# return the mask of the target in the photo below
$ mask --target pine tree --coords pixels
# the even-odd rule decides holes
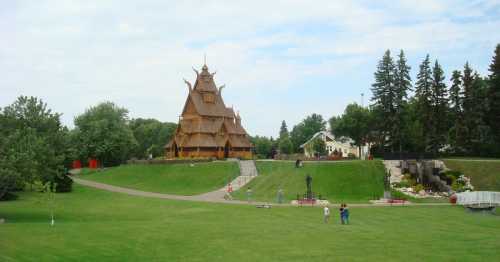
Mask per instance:
[[[379,108],[384,120],[383,126],[385,130],[382,130],[383,136],[389,140],[388,142],[391,147],[391,151],[394,152],[394,132],[396,109],[394,105],[397,97],[395,90],[395,65],[388,49],[384,54],[383,58],[378,62],[377,70],[374,74],[375,78],[375,82],[372,86],[372,101],[374,101],[374,106]]]
[[[488,121],[495,138],[495,142],[497,150],[496,154],[500,157],[500,44],[497,44],[493,58],[489,68],[490,73],[489,78],[489,87],[488,96],[489,102]]]
[[[450,87],[449,94],[450,110],[452,114],[456,117],[462,112],[462,96],[463,96],[461,88],[462,82],[461,80],[462,76],[461,72],[459,70],[455,70],[452,72],[452,76],[450,80],[453,83]]]
[[[396,63],[395,72],[395,91],[396,97],[394,106],[397,114],[395,118],[395,126],[393,126],[393,131],[396,139],[399,146],[399,151],[402,152],[403,140],[403,122],[405,107],[407,103],[408,93],[411,89],[411,80],[410,73],[411,67],[407,65],[407,61],[404,54],[404,50],[401,50]]]
[[[487,121],[488,106],[487,105],[487,93],[488,89],[485,81],[477,72],[474,73],[467,62],[464,68],[464,73],[462,78],[464,94],[463,105],[463,115],[465,130],[465,146],[468,154],[478,156],[488,154],[492,149],[491,131],[490,127],[486,125]]]
[[[464,128],[465,134],[464,133],[465,141],[465,148],[468,154],[470,154],[472,150],[472,135],[475,124],[476,126],[475,114],[474,95],[473,88],[474,78],[472,69],[470,67],[468,62],[466,62],[463,72],[462,79],[463,101],[462,103],[463,113]]]
[[[447,115],[448,111],[448,104],[446,84],[444,82],[445,78],[444,73],[440,65],[436,59],[432,72],[432,94],[431,98],[432,114],[431,121],[432,119],[432,124],[430,132],[430,151],[436,155],[446,140],[446,135],[448,128],[448,119]]]
[[[284,136],[289,136],[289,132],[287,128],[287,126],[285,120],[283,120],[280,128],[279,138],[286,137]]]
[[[430,143],[431,137],[431,133],[428,131],[432,130],[432,115],[433,117],[431,100],[432,96],[432,84],[433,80],[432,73],[430,66],[430,60],[428,54],[419,67],[419,72],[417,76],[417,80],[415,88],[415,96],[417,103],[417,110],[418,118],[423,129],[423,139],[422,143],[418,148],[423,148],[427,151]]]
[[[451,80],[452,84],[449,91],[450,113],[450,117],[451,127],[449,133],[449,142],[452,148],[455,153],[462,153],[464,150],[464,130],[463,111],[462,107],[463,99],[463,92],[461,88],[462,84],[462,75],[460,71],[454,70],[452,74]]]
[[[278,146],[280,150],[280,153],[284,154],[288,154],[292,153],[293,147],[293,145],[290,138],[290,135],[287,128],[286,122],[283,119],[280,129],[280,134],[278,142]]]

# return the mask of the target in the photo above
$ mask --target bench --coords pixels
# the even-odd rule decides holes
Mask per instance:
[[[405,199],[389,199],[386,201],[392,205],[393,204],[400,204],[404,205],[406,201]]]
[[[316,203],[316,199],[301,199],[297,200],[299,205],[314,205]]]

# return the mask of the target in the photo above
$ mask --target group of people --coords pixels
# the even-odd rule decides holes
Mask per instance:
[[[349,209],[345,203],[342,203],[339,208],[341,224],[349,224]],[[330,215],[330,210],[327,205],[323,208],[324,216],[324,222],[327,223],[328,223]]]

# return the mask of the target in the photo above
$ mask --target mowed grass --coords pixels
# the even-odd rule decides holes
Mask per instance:
[[[0,217],[5,218],[7,223],[0,224],[0,261],[264,261],[472,261],[498,261],[500,257],[500,216],[470,213],[457,206],[411,207],[379,207],[351,208],[351,225],[343,226],[338,223],[337,211],[333,209],[331,224],[323,224],[321,207],[274,207],[270,209],[259,209],[249,205],[233,205],[175,201],[137,197],[97,190],[75,185],[73,193],[57,194],[56,223],[54,227],[49,226],[49,212],[36,201],[39,193],[21,193],[18,201],[0,202]]]
[[[216,190],[220,188],[239,175],[239,168],[236,162],[210,162],[208,163],[195,163],[194,166],[187,164],[153,165],[124,165],[99,171],[91,171],[87,170],[77,177],[81,178],[107,184],[146,191],[182,195],[194,195]]]
[[[381,161],[354,161],[332,162],[304,162],[303,168],[295,168],[295,163],[287,161],[257,161],[257,167],[260,175],[247,185],[252,189],[252,200],[267,201],[273,202],[277,200],[277,194],[280,187],[284,190],[284,197],[286,201],[297,199],[297,193],[301,197],[306,191],[306,178],[308,174],[313,178],[312,183],[312,189],[317,195],[321,194],[321,197],[335,203],[346,202],[367,202],[371,199],[377,199],[383,196],[385,170]],[[247,199],[246,193],[248,186],[235,192],[234,196],[239,199]]]
[[[466,176],[471,178],[471,182],[475,190],[490,191],[500,191],[500,160],[444,160],[445,166],[453,170],[457,170],[462,172]]]

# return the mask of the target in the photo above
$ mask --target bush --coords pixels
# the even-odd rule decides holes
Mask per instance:
[[[453,170],[449,170],[449,171],[444,172],[444,175],[454,177],[456,179],[458,179],[462,174],[463,176],[462,172]]]
[[[414,192],[417,193],[421,191],[422,190],[424,190],[424,186],[422,184],[418,184],[414,186]]]
[[[72,191],[72,187],[73,181],[69,176],[64,174],[65,175],[56,176],[55,178],[56,188],[56,192],[70,192]]]
[[[461,179],[457,179],[453,182],[452,187],[452,189],[457,192],[463,192],[466,185],[465,181]]]
[[[7,192],[7,193],[3,195],[0,199],[0,201],[5,201],[14,200],[18,198],[18,196],[10,192]]]
[[[396,190],[391,190],[391,196],[393,199],[397,199],[408,200],[408,196],[401,192]]]
[[[404,188],[411,187],[411,181],[406,180],[402,180],[400,183],[400,187],[406,187]]]

